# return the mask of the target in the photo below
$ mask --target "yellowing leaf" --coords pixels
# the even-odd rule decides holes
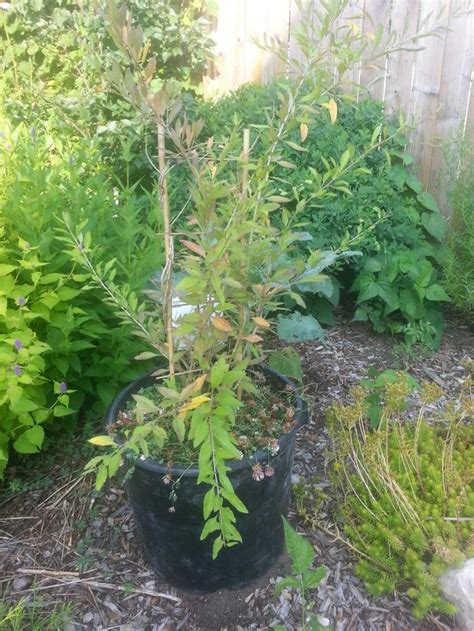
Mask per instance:
[[[303,123],[301,123],[300,128],[300,132],[301,142],[304,142],[306,139],[307,138],[309,129],[307,124]]]
[[[203,374],[197,378],[193,384],[193,391],[200,391],[203,385],[206,380],[206,374]]]
[[[367,32],[366,34],[367,38],[373,41],[375,40],[375,34],[372,32]]]
[[[263,318],[264,317],[255,316],[257,317],[253,317],[253,320],[257,325],[258,326],[262,328],[270,328],[271,326],[270,322]]]
[[[262,342],[263,340],[264,339],[260,336],[256,334],[252,334],[242,338],[245,340],[249,342],[254,343]]]
[[[196,409],[206,402],[210,400],[210,397],[206,395],[200,395],[195,397],[188,403],[182,406],[179,410],[181,414]]]
[[[329,111],[330,116],[331,124],[335,124],[337,117],[338,112],[337,103],[333,100],[335,99],[331,98],[328,103],[323,104]]]
[[[112,437],[104,435],[100,436],[96,436],[92,438],[87,441],[94,445],[101,446],[115,446],[115,443]]]
[[[187,240],[181,240],[181,243],[187,248],[193,252],[204,258],[205,258],[206,254],[204,249],[199,245],[193,242],[191,242]]]
[[[221,331],[229,333],[232,332],[232,327],[231,325],[224,317],[220,316],[215,316],[212,321],[213,326],[217,329]]]

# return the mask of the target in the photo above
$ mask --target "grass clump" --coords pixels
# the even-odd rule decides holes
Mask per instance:
[[[63,631],[68,624],[72,622],[72,607],[69,605],[54,606],[51,612],[51,603],[41,601],[36,598],[30,601],[23,599],[13,604],[0,599],[0,628],[3,631]]]
[[[420,618],[432,611],[451,615],[456,612],[454,606],[442,597],[438,579],[448,566],[457,565],[474,552],[474,427],[468,422],[472,412],[472,401],[469,393],[473,381],[468,382],[456,405],[446,405],[438,416],[429,417],[430,406],[444,394],[433,384],[424,385],[419,392],[420,406],[415,414],[407,406],[408,393],[411,389],[408,376],[400,373],[398,381],[386,382],[379,426],[371,430],[366,388],[355,388],[353,405],[334,404],[330,409],[328,419],[335,455],[332,479],[337,491],[339,514],[348,542],[362,554],[356,570],[370,592],[376,595],[404,590],[413,602],[413,614]]]

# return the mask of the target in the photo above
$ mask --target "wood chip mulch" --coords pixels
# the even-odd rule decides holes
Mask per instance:
[[[174,631],[263,630],[282,623],[290,631],[301,629],[299,595],[286,589],[278,599],[273,596],[274,582],[288,571],[288,561],[284,556],[270,573],[244,589],[232,591],[223,590],[209,595],[187,594],[164,583],[144,565],[132,515],[122,490],[110,484],[99,496],[93,492],[91,480],[79,477],[81,462],[75,473],[62,476],[58,467],[54,484],[48,488],[0,495],[0,598],[8,602],[34,598],[47,613],[60,603],[71,603],[74,614],[69,630]],[[302,355],[307,389],[312,398],[312,419],[298,436],[292,481],[309,483],[323,492],[330,487],[326,474],[326,452],[329,442],[323,419],[323,411],[333,400],[346,401],[351,387],[367,374],[369,365],[381,369],[395,366],[391,339],[373,333],[364,325],[342,319],[328,332],[324,342],[307,343],[298,347]],[[371,597],[353,571],[357,560],[340,538],[331,520],[331,505],[327,502],[322,504],[317,527],[312,528],[299,521],[293,505],[289,518],[316,548],[317,562],[328,566],[328,577],[309,595],[322,624],[331,624],[336,631],[426,631],[453,629],[453,621],[436,617],[417,622],[410,613],[410,604],[402,594],[379,598]],[[454,319],[448,322],[441,348],[434,356],[418,359],[407,367],[417,379],[433,380],[444,388],[448,398],[455,398],[460,386],[467,376],[466,363],[474,358],[473,336],[466,324]]]

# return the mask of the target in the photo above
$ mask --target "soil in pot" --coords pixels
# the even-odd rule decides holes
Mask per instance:
[[[216,559],[212,560],[212,539],[199,540],[203,525],[203,498],[208,489],[206,484],[197,485],[198,470],[195,466],[174,464],[169,461],[169,452],[159,459],[138,459],[127,483],[127,489],[144,547],[146,561],[161,576],[171,584],[188,590],[213,591],[222,588],[238,588],[264,574],[278,558],[283,548],[283,535],[281,515],[287,515],[291,488],[291,471],[296,433],[299,426],[305,422],[306,411],[294,385],[288,379],[266,367],[263,371],[266,380],[261,391],[270,393],[267,403],[276,397],[273,410],[264,409],[256,397],[247,402],[246,411],[236,425],[237,438],[241,437],[242,460],[229,463],[229,476],[235,491],[248,509],[248,514],[239,514],[236,524],[244,543],[221,551]],[[150,375],[134,382],[119,395],[110,408],[107,421],[119,429],[134,421],[129,402],[133,394],[155,383],[154,378]],[[179,461],[179,452],[174,452],[173,461]],[[255,413],[262,422],[255,424]],[[276,432],[283,434],[278,440]]]

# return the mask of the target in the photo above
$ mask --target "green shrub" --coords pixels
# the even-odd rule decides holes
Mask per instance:
[[[42,446],[45,428],[52,420],[75,415],[85,402],[98,411],[108,404],[120,385],[140,374],[146,367],[134,364],[133,359],[145,346],[131,335],[131,327],[121,323],[110,306],[99,299],[91,275],[64,253],[62,238],[63,216],[67,211],[68,221],[80,231],[95,235],[97,262],[115,260],[116,282],[132,300],[162,263],[156,241],[158,220],[155,206],[147,195],[140,196],[135,188],[119,188],[100,162],[100,156],[88,142],[80,143],[52,136],[48,127],[40,127],[32,133],[22,124],[5,137],[1,147],[4,186],[0,199],[1,236],[0,257],[0,476],[8,459],[9,444],[19,453],[34,453]]]
[[[446,151],[445,160],[445,172],[446,186],[444,190],[448,190],[448,206],[451,211],[451,222],[447,241],[448,251],[444,264],[444,281],[446,289],[452,298],[455,307],[468,317],[469,321],[474,321],[474,148],[465,140],[455,139],[455,143]]]
[[[401,372],[395,380],[393,372],[383,382],[379,379],[353,391],[354,405],[335,404],[329,409],[328,418],[335,459],[332,480],[337,494],[339,515],[346,537],[362,557],[356,570],[370,592],[377,595],[404,590],[414,602],[413,612],[419,618],[430,612],[454,613],[454,607],[442,598],[438,578],[447,567],[458,563],[474,552],[474,526],[472,519],[474,508],[473,478],[474,470],[474,428],[471,422],[472,404],[469,393],[473,383],[465,383],[465,390],[456,403],[445,407],[437,418],[429,420],[426,409],[444,393],[436,385],[426,385],[420,390],[421,405],[416,415],[408,413],[408,394],[413,390],[413,380]],[[374,406],[374,393],[378,398],[378,425],[374,423],[370,413]]]
[[[295,209],[298,203],[301,218],[312,237],[311,246],[326,249],[337,249],[344,243],[362,252],[364,256],[348,258],[324,289],[311,300],[311,308],[323,323],[332,323],[334,307],[339,303],[341,293],[356,303],[355,319],[369,321],[376,330],[403,334],[408,345],[420,342],[433,348],[438,345],[442,329],[442,315],[438,302],[450,299],[438,284],[438,269],[443,257],[444,222],[434,198],[423,190],[420,181],[407,170],[413,159],[404,149],[406,142],[384,118],[382,104],[368,99],[358,103],[339,99],[337,123],[331,124],[329,117],[315,116],[308,126],[308,135],[302,144],[299,129],[294,129],[291,140],[279,154],[281,185],[279,194],[290,199],[288,209]],[[251,126],[253,156],[259,154],[266,120],[280,107],[278,95],[284,88],[284,82],[262,86],[246,85],[215,102],[201,103],[189,98],[184,105],[191,119],[203,118],[203,138],[212,137],[218,142],[238,121],[239,127]],[[322,199],[313,195],[319,188],[325,160],[339,162],[348,145],[353,155],[360,158],[360,168],[345,174],[345,184]],[[175,189],[181,191],[174,199],[176,208],[181,208],[185,201],[180,171],[174,171]],[[375,134],[384,141],[378,151],[366,152]],[[313,288],[309,286],[304,288],[306,301]]]
[[[6,112],[22,120],[31,120],[31,113],[50,113],[50,107],[61,108],[67,116],[76,121],[98,123],[123,117],[124,111],[130,114],[132,110],[123,106],[122,102],[105,90],[103,70],[110,67],[120,57],[108,33],[100,7],[94,3],[79,3],[75,0],[17,0],[0,13],[0,51],[3,62],[3,80],[6,99]],[[212,41],[209,36],[205,0],[129,0],[127,5],[139,19],[151,48],[157,56],[159,79],[175,79],[186,89],[199,91],[202,77],[206,70],[207,60],[212,57]]]

